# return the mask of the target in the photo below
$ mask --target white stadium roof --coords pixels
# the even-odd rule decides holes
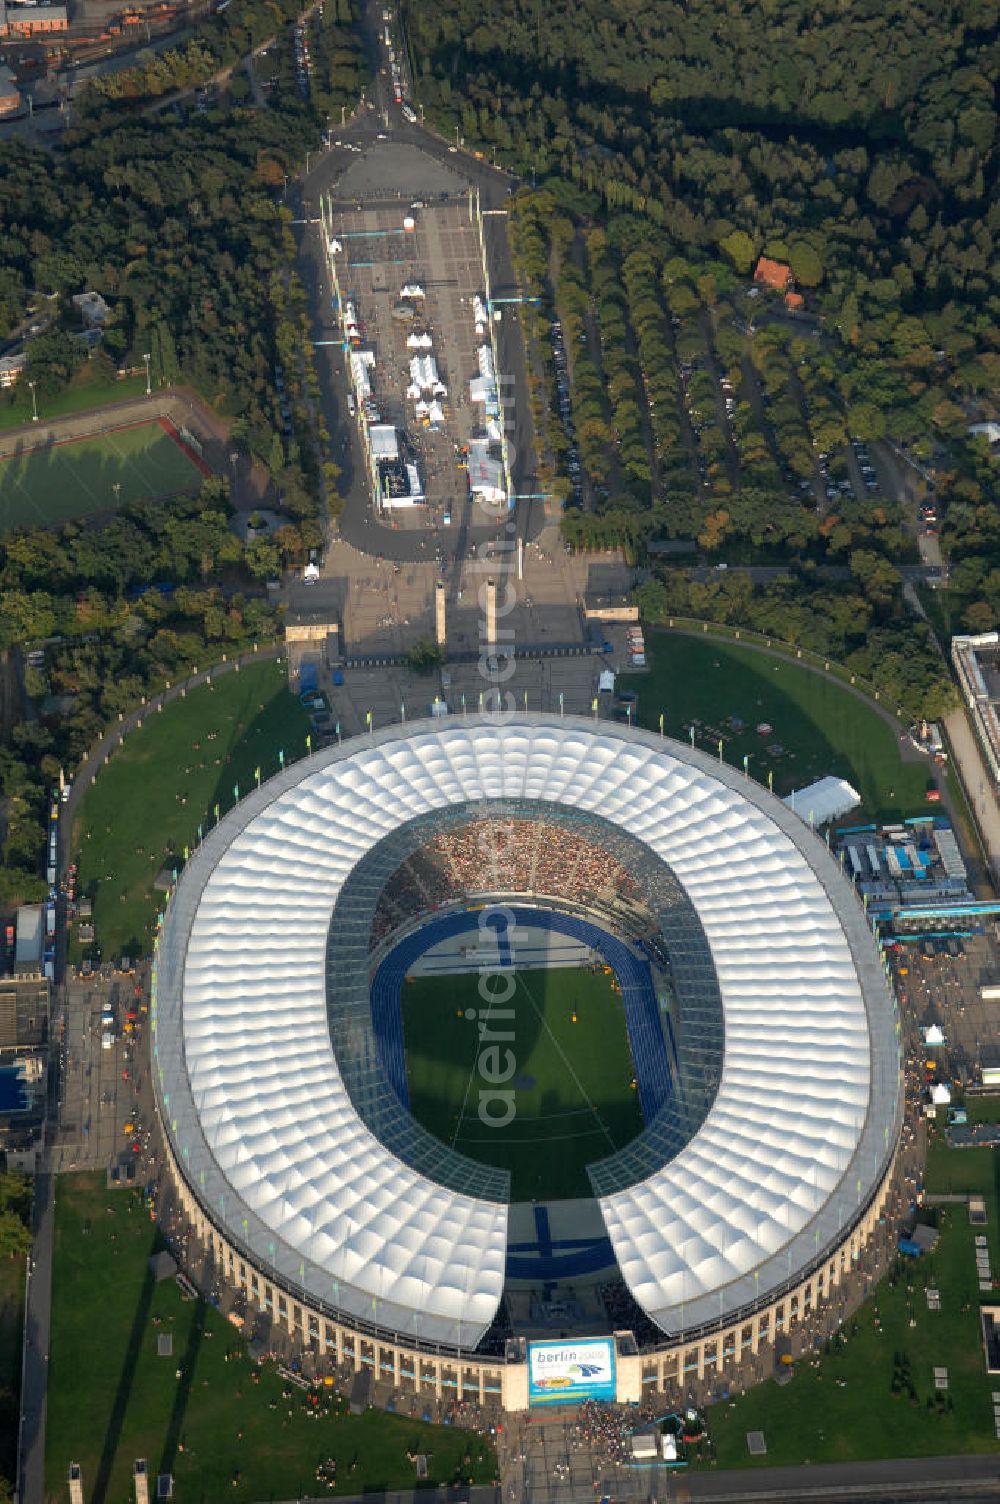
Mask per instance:
[[[699,1130],[677,1157],[631,1188],[601,1198],[600,1207],[625,1281],[644,1310],[668,1333],[718,1322],[773,1293],[846,1233],[882,1173],[894,1146],[900,1100],[896,1014],[869,931],[849,885],[824,847],[781,802],[703,754],[620,725],[529,715],[501,721],[475,717],[392,728],[298,762],[245,799],[209,836],[185,869],[167,914],[159,948],[154,1016],[158,1087],[179,1163],[210,1216],[260,1263],[312,1301],[389,1331],[469,1349],[482,1337],[500,1304],[506,1259],[507,1207],[445,1188],[393,1157],[357,1115],[341,1078],[328,1029],[325,961],[330,913],[349,874],[373,845],[407,820],[454,805],[501,799],[546,801],[598,814],[647,844],[674,872],[697,910],[714,959],[725,1016],[724,1064],[718,1096]]]

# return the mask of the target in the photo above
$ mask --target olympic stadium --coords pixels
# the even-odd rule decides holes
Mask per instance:
[[[725,1370],[786,1334],[830,1297],[859,1256],[884,1206],[902,1118],[897,1014],[878,950],[850,885],[816,834],[768,792],[706,755],[639,730],[579,718],[527,715],[425,722],[389,729],[306,758],[251,794],[209,834],[181,874],[160,929],[153,988],[153,1073],[173,1177],[195,1234],[249,1309],[335,1360],[403,1387],[495,1399],[508,1409],[593,1395],[629,1400]]]

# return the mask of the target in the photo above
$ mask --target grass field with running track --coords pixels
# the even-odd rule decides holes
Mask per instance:
[[[77,517],[116,510],[127,503],[199,488],[203,477],[194,462],[157,421],[31,450],[0,460],[0,533],[19,527],[45,527]]]
[[[516,1065],[512,1078],[500,1089],[485,1079],[480,1062],[488,1042],[478,1032],[491,1010],[479,991],[479,976],[417,977],[403,985],[402,1008],[410,1103],[414,1116],[438,1137],[472,1159],[510,1171],[512,1200],[561,1199],[591,1194],[585,1166],[627,1144],[643,1127],[622,1000],[610,975],[575,967],[516,971],[516,991],[503,1006],[515,1015],[502,1019],[494,1007],[490,1030],[502,1054],[485,1065],[497,1074],[510,1067],[503,1050],[511,1050]],[[513,1091],[514,1118],[503,1127],[490,1127],[479,1114],[484,1093],[499,1089]],[[501,1102],[484,1110],[502,1113]],[[499,1039],[503,1031],[514,1034],[511,1040]]]

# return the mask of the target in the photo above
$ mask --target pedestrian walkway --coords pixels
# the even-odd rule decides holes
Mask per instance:
[[[20,1504],[45,1504],[44,1474],[47,1373],[49,1355],[54,1209],[54,1177],[42,1171],[34,1179],[33,1250],[29,1263],[25,1317],[20,1427],[18,1453],[19,1466],[18,1497]]]

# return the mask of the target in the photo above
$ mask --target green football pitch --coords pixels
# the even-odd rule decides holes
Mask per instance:
[[[79,516],[115,510],[119,505],[199,487],[202,474],[180,445],[155,421],[36,449],[0,459],[0,534],[16,527],[44,527]]]
[[[477,975],[414,978],[403,986],[402,1009],[410,1104],[414,1116],[435,1135],[469,1158],[510,1172],[512,1200],[561,1199],[591,1195],[586,1166],[626,1145],[643,1127],[621,996],[612,976],[578,967],[514,971],[515,991],[504,1003],[483,1000]]]

